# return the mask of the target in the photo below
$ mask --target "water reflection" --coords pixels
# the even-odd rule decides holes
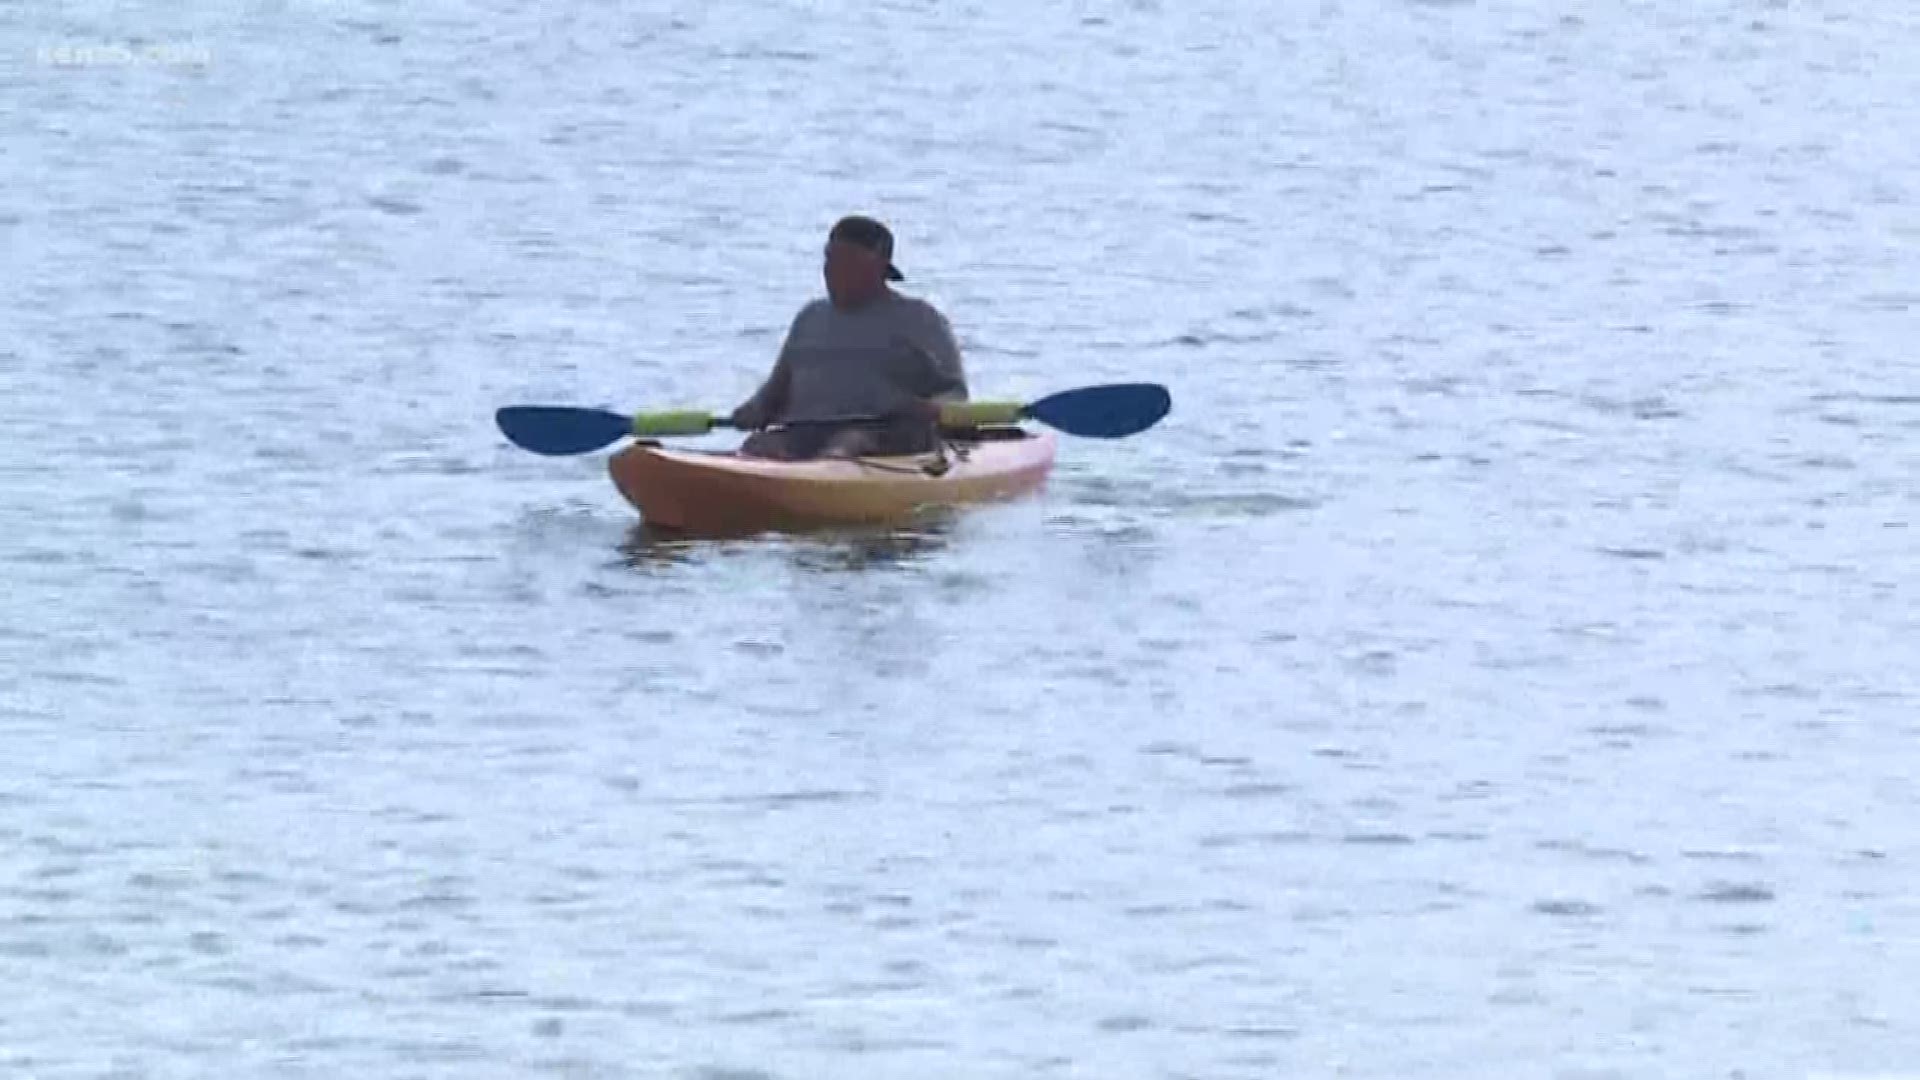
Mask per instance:
[[[643,570],[696,563],[723,541],[688,536],[641,522],[629,529],[618,547],[622,560],[630,569]]]
[[[723,551],[746,549],[781,552],[796,569],[817,572],[859,571],[905,565],[948,548],[957,517],[950,510],[923,514],[908,525],[853,527],[726,536],[685,533],[640,522],[629,530],[619,548],[623,562],[632,569],[643,570],[696,563]]]
[[[913,528],[862,530],[837,530],[794,537],[790,549],[793,565],[798,569],[820,572],[858,571],[903,566],[948,549],[954,523],[951,514],[920,520]]]

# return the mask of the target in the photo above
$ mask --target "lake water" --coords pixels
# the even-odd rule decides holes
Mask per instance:
[[[86,0],[0,12],[0,596],[0,1069],[39,1078],[944,1077],[1771,1077],[1920,1075],[1919,675],[1920,455],[1920,17],[1901,4],[1433,2],[687,3]],[[908,283],[952,317],[977,397],[1019,398],[1101,381],[1164,381],[1176,404],[1159,428],[1124,441],[1069,440],[1043,494],[909,531],[685,543],[649,537],[604,477],[604,455],[543,459],[508,446],[490,418],[503,403],[730,409],[762,376],[795,309],[816,294],[824,229],[853,210],[889,220]]]

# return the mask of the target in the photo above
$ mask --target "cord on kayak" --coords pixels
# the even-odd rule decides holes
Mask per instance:
[[[864,467],[877,471],[910,475],[943,476],[952,469],[955,460],[963,463],[970,459],[970,450],[966,445],[943,438],[938,441],[932,459],[918,466],[901,466],[865,457],[856,457],[851,460]]]

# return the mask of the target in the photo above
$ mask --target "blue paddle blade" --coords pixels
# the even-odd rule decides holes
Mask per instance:
[[[1055,393],[1030,404],[1025,411],[1026,415],[1072,435],[1099,438],[1119,438],[1137,433],[1153,426],[1170,411],[1171,398],[1166,388],[1158,384],[1132,383],[1088,387]]]
[[[532,452],[553,456],[583,453],[602,448],[632,433],[632,421],[629,417],[603,410],[548,406],[513,406],[499,409],[496,414],[497,423],[504,434],[517,445]]]

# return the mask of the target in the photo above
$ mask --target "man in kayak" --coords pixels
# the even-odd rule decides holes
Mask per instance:
[[[967,386],[959,350],[948,320],[931,303],[894,292],[889,283],[905,277],[892,263],[893,237],[885,225],[865,216],[847,216],[832,226],[826,247],[823,271],[828,297],[806,303],[793,321],[771,373],[757,391],[730,415],[735,427],[754,430],[739,450],[744,455],[789,460],[826,456],[913,454],[937,448],[940,403],[967,400]],[[853,417],[882,418],[860,423],[804,423]]]

